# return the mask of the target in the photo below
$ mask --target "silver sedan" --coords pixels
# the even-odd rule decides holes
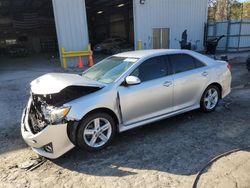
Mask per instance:
[[[43,156],[50,158],[57,158],[76,146],[86,150],[95,151],[102,149],[109,144],[117,133],[199,108],[206,112],[214,111],[219,101],[230,93],[231,89],[231,76],[230,67],[227,62],[215,60],[195,52],[186,50],[145,50],[118,54],[105,59],[80,75],[60,73],[52,73],[44,75],[31,82],[31,95],[28,104],[23,113],[21,129],[24,140],[34,151]]]

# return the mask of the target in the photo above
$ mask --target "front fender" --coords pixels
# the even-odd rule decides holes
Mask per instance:
[[[66,106],[70,106],[71,108],[70,112],[69,113],[66,118],[69,121],[79,121],[88,113],[96,109],[102,108],[106,108],[114,112],[120,121],[119,116],[119,107],[117,103],[117,92],[113,91],[109,91],[111,92],[108,92],[93,94],[81,97],[66,104],[64,105]]]

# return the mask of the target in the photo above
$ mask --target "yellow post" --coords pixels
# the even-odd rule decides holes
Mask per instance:
[[[88,50],[90,53],[91,49],[91,44],[88,44]]]
[[[67,63],[65,55],[64,57],[65,53],[65,50],[66,49],[62,48],[62,54],[63,68],[66,69],[67,69]]]
[[[138,40],[138,50],[142,50],[142,41],[140,40]]]
[[[93,53],[91,49],[91,44],[88,44],[88,49],[89,55],[93,55]]]

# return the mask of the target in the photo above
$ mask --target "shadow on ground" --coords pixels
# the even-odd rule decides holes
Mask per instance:
[[[249,137],[250,131],[250,125],[246,123],[250,121],[250,113],[236,115],[239,106],[229,110],[224,108],[222,103],[216,112],[208,114],[203,113],[198,110],[188,113],[143,127],[120,134],[116,138],[113,144],[105,150],[97,153],[90,153],[75,149],[54,162],[58,165],[73,171],[98,176],[125,176],[134,174],[133,169],[152,170],[160,171],[180,175],[189,175],[196,174],[209,160],[222,153],[240,147],[250,145],[250,141]],[[234,103],[229,106],[233,107]],[[249,108],[250,106],[245,107]]]

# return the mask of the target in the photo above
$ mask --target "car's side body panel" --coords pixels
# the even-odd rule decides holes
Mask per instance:
[[[207,86],[210,80],[211,74],[207,67],[203,67],[196,69],[185,72],[179,73],[174,75],[174,110],[178,110],[190,107],[199,104],[201,95]]]
[[[194,106],[182,109],[178,111],[173,111],[169,113],[158,115],[148,119],[144,119],[143,121],[135,122],[134,124],[130,124],[129,126],[123,124],[119,125],[119,131],[122,132],[138,127],[151,123],[164,119],[175,116],[179,114],[180,114],[196,109],[200,107],[197,105],[195,106]]]
[[[161,78],[141,83],[142,84],[125,87],[121,85],[118,90],[120,97],[120,101],[121,109],[123,120],[124,125],[128,126],[131,124],[160,115],[168,113],[173,111],[173,84],[166,86],[164,85],[167,81],[173,83],[173,76],[167,76],[162,78]]]
[[[230,91],[231,75],[229,70],[227,70],[226,63],[219,63],[209,58],[202,59],[202,55],[188,51],[185,54],[189,54],[203,62],[206,66],[185,72],[172,75],[132,86],[126,86],[122,85],[126,76],[130,75],[133,70],[146,60],[156,56],[152,55],[141,59],[133,66],[112,85],[108,86],[97,92],[77,99],[66,104],[73,107],[67,117],[70,120],[80,120],[89,112],[101,108],[106,108],[113,111],[116,115],[120,125],[118,126],[119,132],[120,132],[158,120],[162,119],[200,107],[200,100],[204,90],[212,83],[219,83],[222,87],[222,97],[225,97]],[[172,85],[169,87],[164,87],[165,81],[172,81]],[[159,55],[165,55],[163,52]],[[204,72],[208,74],[203,75]]]
[[[108,88],[110,86],[107,86],[107,87],[94,93],[82,97],[74,100],[64,105],[67,106],[71,106],[71,110],[67,116],[67,120],[75,120],[79,121],[80,120],[88,113],[96,109],[105,108],[110,110],[114,112],[116,115],[119,121],[119,123],[123,121],[120,119],[119,110],[119,105],[117,99],[118,95],[117,91],[112,89]]]

